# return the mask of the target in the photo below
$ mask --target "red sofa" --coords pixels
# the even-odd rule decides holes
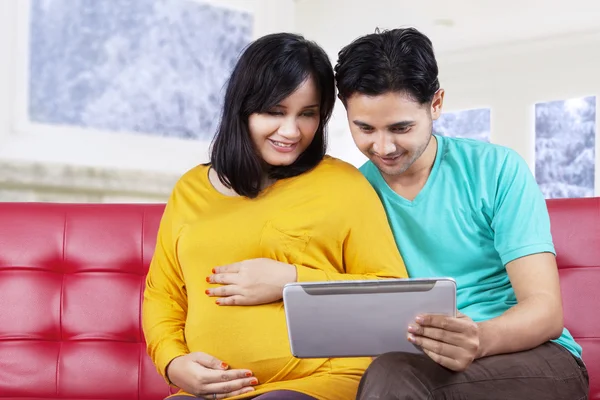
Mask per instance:
[[[171,390],[158,374],[146,354],[140,323],[140,314],[144,277],[154,250],[155,236],[164,205],[101,205],[30,203],[0,203],[0,399],[138,399],[142,400],[163,399]],[[558,253],[565,312],[565,323],[584,348],[584,358],[591,376],[591,399],[600,399],[600,296],[596,292],[600,287],[600,199],[549,200],[553,234]]]

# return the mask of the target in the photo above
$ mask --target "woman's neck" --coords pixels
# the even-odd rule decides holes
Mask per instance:
[[[214,168],[210,167],[208,174],[209,181],[215,190],[222,194],[226,196],[235,197],[240,196],[234,190],[226,186],[219,178],[218,174]],[[274,184],[276,180],[269,177],[266,171],[263,175],[261,182],[261,191],[269,187]]]

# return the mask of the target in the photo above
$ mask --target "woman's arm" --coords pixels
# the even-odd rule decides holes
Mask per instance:
[[[161,220],[158,232],[156,246],[146,279],[142,311],[142,325],[147,345],[148,353],[161,375],[170,383],[166,371],[169,363],[175,358],[189,353],[184,336],[184,328],[187,311],[187,296],[180,266],[175,253],[175,225],[173,221],[177,211],[177,197],[174,191],[168,202]]]
[[[341,271],[297,264],[292,265],[266,258],[253,259],[215,268],[213,274],[207,277],[208,282],[221,285],[207,291],[208,296],[215,297],[218,305],[252,305],[263,304],[281,300],[284,285],[293,282],[357,280],[369,280],[389,278],[407,278],[407,270],[397,247],[383,207],[374,190],[362,175],[354,175],[345,187],[347,195],[341,203],[332,198],[332,207],[340,208],[344,221],[339,228],[342,233],[340,241],[342,246]]]
[[[334,272],[296,264],[297,282],[377,279],[388,278],[404,278],[408,276],[406,268],[395,241],[384,209],[378,196],[369,183],[360,175],[348,191],[348,198],[342,203],[335,206],[341,207],[346,219],[346,233],[342,243],[344,272]]]

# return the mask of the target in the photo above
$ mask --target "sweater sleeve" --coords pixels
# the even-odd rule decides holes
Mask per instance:
[[[352,175],[352,180],[345,185],[345,200],[336,204],[344,214],[346,225],[344,235],[341,239],[344,265],[344,272],[327,271],[302,265],[296,265],[297,282],[322,281],[359,280],[370,280],[388,278],[407,278],[408,274],[403,260],[397,247],[382,204],[375,191],[361,174]]]
[[[142,324],[147,346],[147,352],[161,375],[170,384],[166,374],[167,365],[175,358],[189,353],[184,336],[184,332],[187,310],[187,296],[181,268],[176,253],[176,240],[179,229],[178,225],[175,221],[178,214],[178,199],[176,190],[174,190],[167,204],[159,226],[155,250],[146,279],[142,311]]]

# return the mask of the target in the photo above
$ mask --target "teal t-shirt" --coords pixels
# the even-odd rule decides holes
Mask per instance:
[[[499,316],[518,302],[504,265],[520,257],[542,252],[555,252],[550,231],[550,222],[545,200],[525,161],[514,151],[508,148],[474,140],[436,136],[438,145],[436,157],[431,173],[424,187],[413,201],[403,198],[390,188],[375,165],[369,161],[359,168],[377,192],[385,208],[398,247],[403,257],[410,277],[453,277],[457,283],[457,303],[459,311],[477,321],[484,321]],[[566,328],[556,341],[580,358],[581,349]]]

